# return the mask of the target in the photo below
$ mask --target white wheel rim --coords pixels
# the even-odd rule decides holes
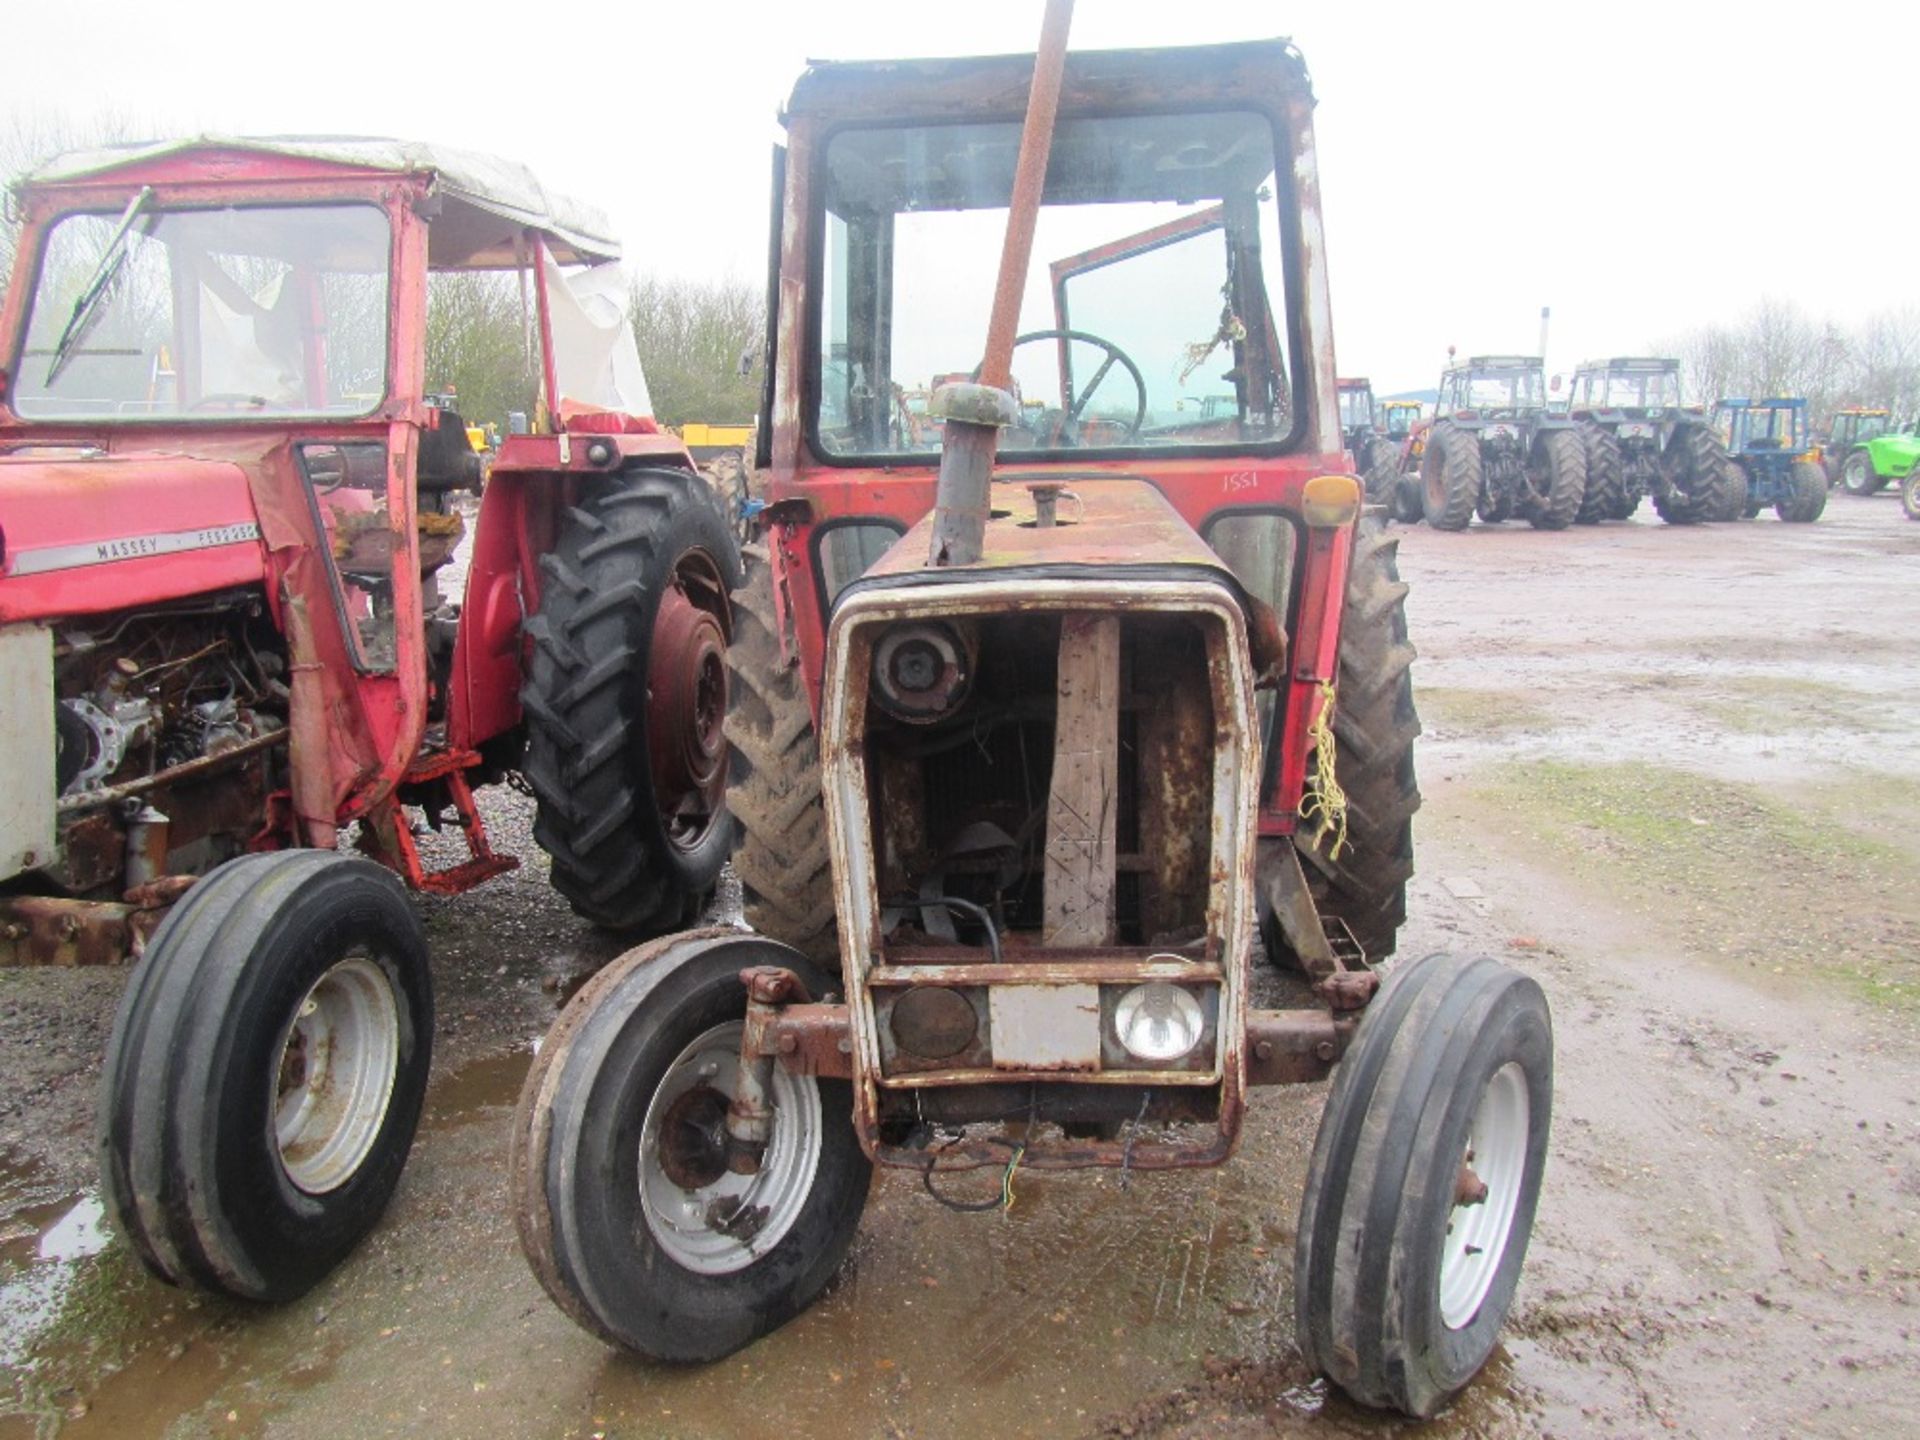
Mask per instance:
[[[335,1190],[351,1179],[370,1153],[383,1126],[397,1078],[400,1046],[398,1001],[386,972],[369,958],[355,955],[334,965],[319,978],[298,1007],[278,1047],[270,1080],[277,1154],[290,1181],[303,1192],[317,1196]]]
[[[742,1270],[772,1250],[794,1225],[813,1185],[820,1161],[823,1125],[818,1082],[775,1066],[770,1089],[775,1119],[759,1171],[744,1176],[724,1169],[724,1115],[739,1066],[743,1022],[734,1021],[710,1029],[688,1045],[670,1065],[648,1105],[640,1141],[639,1187],[643,1214],[653,1238],[672,1260],[691,1271],[712,1276]],[[690,1149],[699,1152],[695,1165],[682,1159]]]
[[[1440,1268],[1439,1297],[1442,1321],[1450,1331],[1464,1328],[1475,1319],[1499,1271],[1518,1208],[1527,1161],[1530,1118],[1530,1098],[1524,1071],[1517,1062],[1509,1062],[1491,1076],[1475,1110],[1463,1158],[1487,1187],[1486,1199],[1478,1204],[1454,1206],[1450,1212]]]

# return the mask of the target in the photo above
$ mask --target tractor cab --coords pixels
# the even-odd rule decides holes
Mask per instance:
[[[1612,419],[1656,420],[1683,407],[1679,362],[1673,359],[1652,357],[1625,357],[1584,364],[1577,369],[1570,389],[1570,413],[1578,419],[1604,415]]]
[[[1434,418],[1450,420],[1457,425],[1475,425],[1490,422],[1513,422],[1544,414],[1546,407],[1546,383],[1543,363],[1538,357],[1480,356],[1450,367],[1441,376]]]
[[[1419,401],[1407,400],[1385,400],[1381,406],[1382,426],[1384,434],[1391,440],[1402,442],[1409,438],[1422,421],[1424,408]]]
[[[1715,424],[1730,454],[1736,457],[1783,455],[1799,458],[1812,449],[1805,399],[1795,397],[1762,399],[1728,398],[1716,403],[1714,411]]]
[[[1826,443],[1828,449],[1842,455],[1854,448],[1888,433],[1891,428],[1890,412],[1884,409],[1854,407],[1840,410],[1833,417]]]
[[[1370,381],[1366,379],[1343,379],[1338,380],[1338,390],[1342,431],[1350,437],[1359,432],[1373,432],[1379,428],[1377,409]]]

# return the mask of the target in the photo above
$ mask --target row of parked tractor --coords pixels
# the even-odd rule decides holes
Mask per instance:
[[[1783,522],[1817,521],[1835,484],[1861,497],[1899,483],[1908,517],[1920,520],[1920,437],[1894,431],[1888,411],[1855,407],[1837,412],[1824,439],[1812,435],[1805,398],[1722,398],[1711,409],[1683,404],[1678,360],[1656,357],[1621,357],[1579,366],[1565,401],[1549,401],[1544,363],[1537,357],[1489,355],[1450,364],[1441,377],[1431,419],[1414,399],[1376,400],[1368,379],[1340,380],[1341,417],[1347,444],[1370,501],[1398,520],[1449,530],[1519,518],[1548,531],[1632,517],[1646,500],[1663,521],[1674,524],[1751,519],[1770,506]]]

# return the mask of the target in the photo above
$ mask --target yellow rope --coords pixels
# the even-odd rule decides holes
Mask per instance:
[[[1024,1155],[1026,1145],[1022,1143],[1015,1146],[1002,1180],[1001,1207],[1003,1211],[1010,1211],[1015,1201],[1015,1195],[1013,1183],[1016,1171]]]
[[[1347,798],[1338,781],[1336,771],[1336,740],[1331,726],[1337,697],[1332,681],[1322,681],[1319,692],[1320,706],[1308,732],[1308,742],[1314,756],[1313,770],[1300,805],[1299,816],[1302,821],[1316,825],[1312,838],[1316,846],[1332,838],[1327,852],[1330,859],[1338,859],[1347,842]]]

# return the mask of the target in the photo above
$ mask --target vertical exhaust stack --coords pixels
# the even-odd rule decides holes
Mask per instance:
[[[1019,409],[1010,392],[1011,357],[1061,89],[1073,0],[1047,0],[1009,208],[1009,215],[979,381],[940,387],[929,402],[929,414],[943,421],[942,451],[928,564],[932,567],[972,564],[980,559],[989,512],[990,485],[999,429],[1016,421]]]

